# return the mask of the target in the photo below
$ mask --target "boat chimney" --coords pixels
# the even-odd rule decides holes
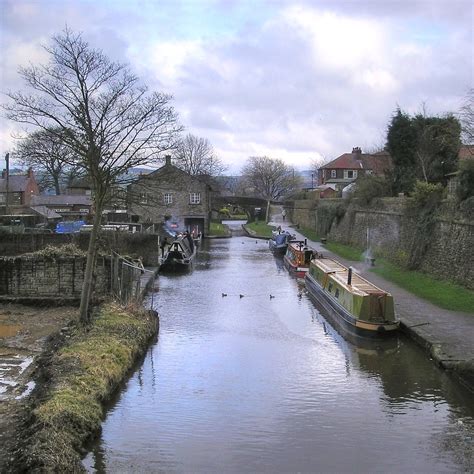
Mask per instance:
[[[307,240],[305,237],[304,243],[305,247],[307,244]]]
[[[352,267],[349,267],[348,272],[347,285],[350,286],[351,286],[352,278]]]

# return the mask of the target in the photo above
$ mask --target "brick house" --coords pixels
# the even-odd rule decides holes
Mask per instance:
[[[453,198],[456,194],[457,188],[459,184],[459,175],[460,173],[459,170],[454,172],[447,175],[448,183],[447,182],[448,196]],[[474,145],[462,145],[459,150],[458,157],[459,163],[470,160],[474,160]]]
[[[388,171],[392,169],[392,162],[390,154],[385,151],[378,152],[373,154],[368,154],[362,153],[361,147],[354,147],[351,153],[346,153],[342,155],[323,166],[318,171],[318,185],[335,184],[338,190],[342,190],[346,186],[353,182],[359,177],[367,175],[384,176]]]
[[[137,216],[140,223],[167,223],[179,230],[188,230],[207,234],[209,228],[211,208],[211,187],[207,176],[192,176],[172,164],[170,156],[166,156],[166,161],[164,166],[148,174],[138,177],[136,181],[128,186],[128,211],[132,216]]]
[[[7,170],[3,170],[0,181],[0,208],[5,213],[8,207],[9,213],[13,210],[17,212],[30,206],[32,197],[39,194],[39,190],[38,185],[35,179],[33,169],[29,168],[26,174],[22,175],[8,175]]]

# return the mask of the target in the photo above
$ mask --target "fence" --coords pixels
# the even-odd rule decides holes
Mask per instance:
[[[151,278],[153,278],[154,272],[150,270],[145,269],[141,260],[130,261],[114,252],[111,257],[111,291],[114,297],[118,299],[123,304],[127,304],[133,302],[140,302],[143,298],[146,287]],[[153,307],[153,291],[151,294],[151,307]]]

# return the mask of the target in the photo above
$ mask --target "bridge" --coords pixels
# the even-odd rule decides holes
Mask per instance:
[[[253,220],[257,217],[261,218],[265,216],[267,202],[265,199],[253,197],[235,196],[213,196],[211,202],[212,211],[218,211],[224,207],[229,208],[238,207],[244,210],[248,216],[249,220]]]

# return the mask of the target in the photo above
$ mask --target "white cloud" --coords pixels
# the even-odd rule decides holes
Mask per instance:
[[[249,155],[263,154],[283,158],[294,165],[321,155],[332,158],[357,146],[381,144],[390,117],[397,105],[410,112],[418,110],[423,100],[433,114],[457,110],[467,89],[472,86],[472,10],[469,2],[456,2],[451,8],[438,1],[408,2],[319,1],[298,5],[283,1],[253,8],[229,22],[225,16],[237,11],[225,2],[187,3],[183,5],[147,3],[140,9],[116,2],[54,2],[50,12],[39,7],[37,3],[19,0],[8,4],[7,13],[1,21],[7,32],[2,37],[2,90],[19,86],[14,72],[17,64],[44,58],[38,45],[67,24],[83,31],[90,43],[115,59],[126,58],[146,83],[175,96],[174,104],[189,132],[208,138],[222,158],[237,170]],[[205,9],[207,15],[195,15],[200,6]],[[223,25],[228,23],[232,26],[227,32]]]

